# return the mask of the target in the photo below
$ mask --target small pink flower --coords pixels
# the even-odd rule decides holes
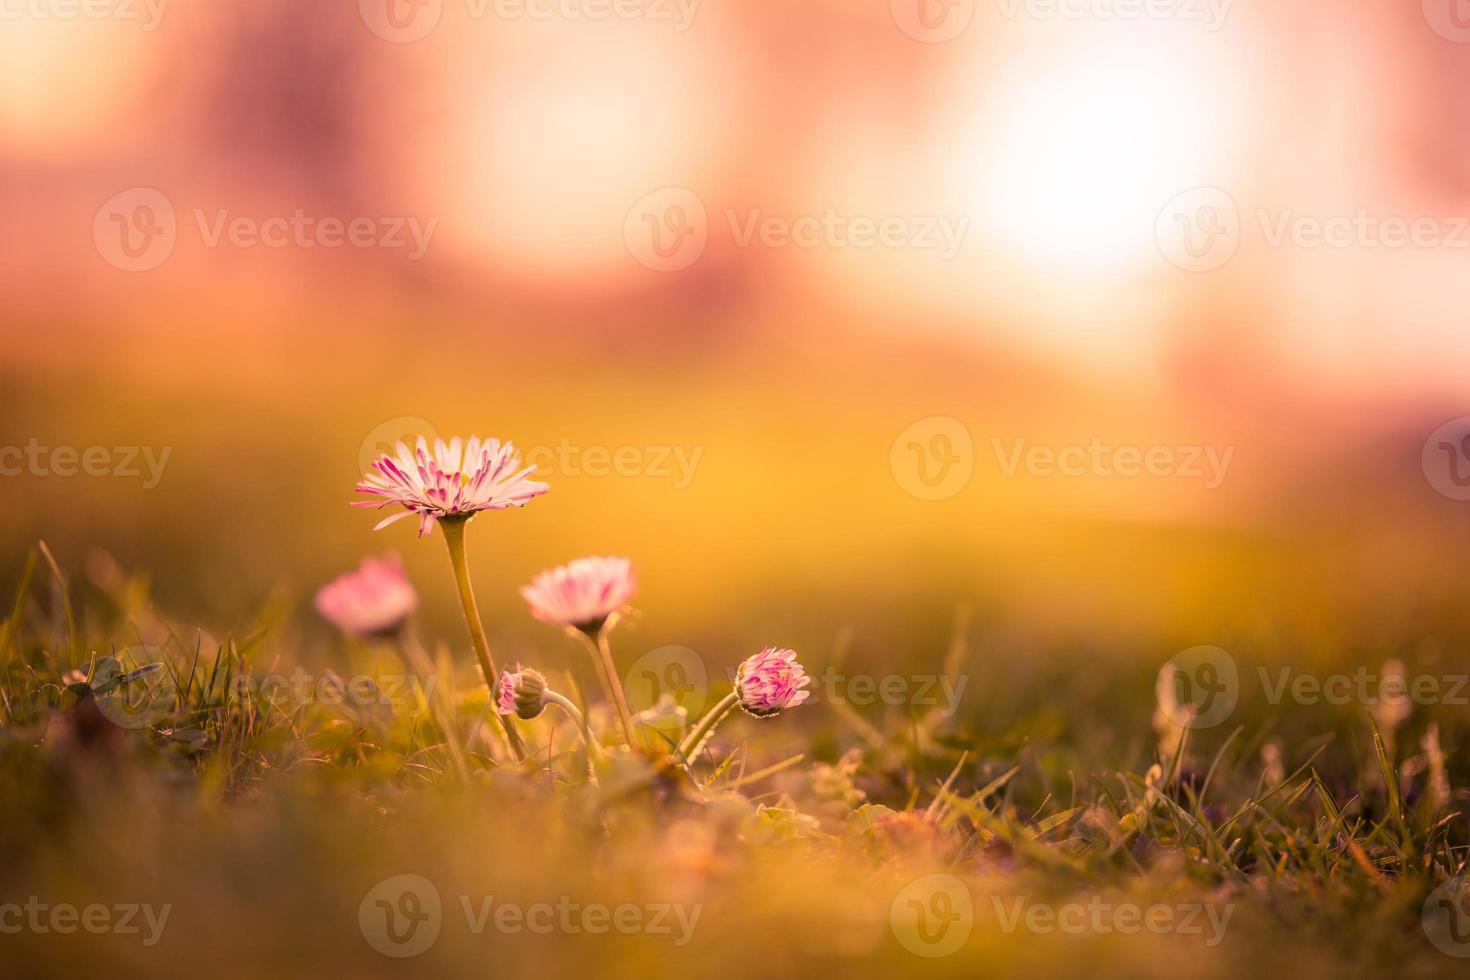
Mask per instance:
[[[517,665],[515,671],[502,671],[497,684],[497,711],[503,715],[515,714],[527,720],[537,717],[545,707],[546,679],[540,672]]]
[[[768,647],[742,663],[737,671],[736,682],[740,705],[745,712],[757,717],[769,717],[778,714],[781,710],[798,706],[810,697],[810,691],[802,690],[812,683],[792,650]]]
[[[589,557],[575,560],[565,565],[538,574],[531,583],[519,590],[535,618],[552,625],[577,627],[585,630],[599,627],[608,617],[631,601],[637,590],[636,573],[629,559],[620,557]]]
[[[375,526],[374,531],[413,514],[419,515],[419,536],[427,534],[438,519],[471,515],[480,511],[522,506],[549,489],[547,484],[527,479],[536,467],[522,467],[519,455],[512,444],[471,436],[466,445],[457,436],[448,442],[435,438],[432,454],[424,437],[420,436],[412,453],[402,441],[396,445],[396,456],[383,455],[357,486],[355,492],[383,499],[353,502],[354,506],[379,508],[399,504],[406,510],[388,517]]]
[[[344,574],[325,585],[316,593],[315,606],[322,616],[344,631],[356,635],[380,634],[396,629],[417,606],[417,594],[404,572],[401,560],[395,553],[382,558],[366,557],[357,570]]]

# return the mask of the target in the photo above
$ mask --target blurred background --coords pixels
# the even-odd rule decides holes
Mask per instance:
[[[1,445],[0,585],[13,590],[26,550],[41,537],[79,581],[115,562],[147,575],[161,604],[216,635],[244,629],[274,595],[296,629],[326,632],[310,612],[310,592],[369,552],[401,551],[438,635],[460,640],[442,543],[346,506],[371,452],[418,431],[510,438],[539,464],[553,491],[523,511],[482,516],[470,532],[482,607],[497,643],[512,656],[561,643],[527,616],[514,590],[539,569],[587,553],[627,553],[642,569],[642,593],[625,656],[669,643],[741,654],[769,642],[883,662],[941,659],[958,619],[994,671],[1037,652],[1158,662],[1203,642],[1270,659],[1407,657],[1415,669],[1462,659],[1470,460],[1470,329],[1470,101],[1470,33],[1452,0],[1402,4],[1207,2],[813,0],[785,3],[505,0],[99,4],[100,16],[34,0],[0,20]]]

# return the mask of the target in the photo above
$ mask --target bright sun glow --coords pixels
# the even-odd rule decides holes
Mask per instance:
[[[985,84],[986,99],[964,130],[971,145],[957,157],[971,170],[954,178],[969,186],[979,230],[1034,261],[1078,272],[1122,271],[1154,258],[1154,221],[1164,204],[1180,191],[1214,181],[1229,150],[1223,143],[1229,108],[1210,69],[1209,42],[1163,44],[1157,36],[1100,30],[1067,51],[1048,45],[1044,61],[1035,50],[1024,50]]]

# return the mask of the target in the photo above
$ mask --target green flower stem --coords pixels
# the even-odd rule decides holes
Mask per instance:
[[[614,695],[600,653],[592,643],[588,636],[576,627],[567,627],[567,632],[576,638],[587,647],[604,696],[610,705],[614,703]]]
[[[597,645],[614,694],[619,715],[622,722],[629,747],[632,748],[634,736],[637,730],[610,648],[609,634],[612,620],[608,620],[598,632]]]
[[[687,761],[702,750],[703,746],[718,725],[738,704],[739,698],[737,689],[732,691],[712,708],[707,713],[679,746],[678,755]]]
[[[546,702],[557,705],[575,721],[578,726],[589,756],[589,760],[601,760],[601,748],[593,738],[584,714],[571,700],[562,695],[547,688],[543,693],[543,697]]]
[[[610,650],[608,638],[609,626],[605,623],[598,630],[595,638],[579,630],[599,670],[599,679],[603,682],[605,694],[615,709],[625,743],[632,748],[636,728]]]
[[[445,518],[438,521],[448,548],[459,592],[460,599],[470,634],[487,686],[492,705],[495,701],[498,674],[483,627],[472,587],[465,545],[465,528],[468,518]],[[510,716],[499,715],[512,751],[519,763],[526,759],[525,746]]]

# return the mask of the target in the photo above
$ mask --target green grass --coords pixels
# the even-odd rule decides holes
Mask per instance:
[[[963,618],[936,673],[968,680],[969,697],[954,715],[934,707],[866,708],[820,700],[767,721],[735,716],[687,767],[655,748],[630,754],[612,747],[592,783],[574,726],[550,712],[523,727],[534,758],[517,769],[499,743],[473,659],[457,634],[440,637],[416,668],[389,645],[357,644],[313,650],[273,599],[240,634],[211,640],[154,607],[140,578],[124,575],[77,585],[43,549],[29,556],[0,638],[0,902],[169,904],[171,913],[155,946],[129,934],[0,933],[0,972],[13,976],[128,976],[671,975],[907,975],[1300,976],[1464,976],[1465,963],[1437,950],[1421,914],[1430,892],[1467,869],[1465,717],[1439,705],[1382,727],[1362,706],[1325,714],[1263,703],[1248,690],[1231,724],[1201,731],[1150,728],[1154,671],[1090,661],[1087,651],[1058,650],[1030,670],[997,669],[974,651]],[[442,899],[440,938],[418,958],[381,956],[365,937],[358,913],[378,883],[404,873],[428,879]],[[488,898],[491,905],[699,909],[688,934],[611,930],[472,927]],[[947,956],[917,956],[911,914],[933,915],[924,928],[961,940]],[[118,697],[151,690],[131,728],[115,725]],[[596,682],[571,670],[552,679],[579,700]],[[1172,923],[1125,933],[1132,908]],[[264,681],[295,674],[310,681],[308,697]],[[842,664],[841,643],[831,656],[802,654],[809,671]],[[595,703],[594,727],[614,731]],[[1079,928],[1048,926],[1056,914]]]

